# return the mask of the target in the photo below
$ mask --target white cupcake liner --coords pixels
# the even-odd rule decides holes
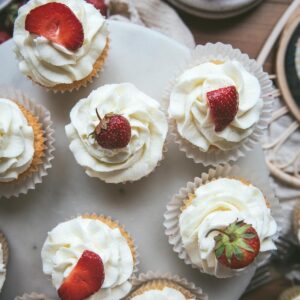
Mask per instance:
[[[299,298],[300,294],[300,286],[295,286],[293,287],[292,287],[284,291],[280,296],[278,300],[292,300],[296,298],[298,296]]]
[[[239,49],[235,49],[230,45],[219,43],[213,44],[209,43],[203,46],[199,45],[192,51],[191,56],[184,65],[179,68],[167,87],[164,99],[165,109],[169,104],[170,95],[178,77],[186,70],[205,62],[213,60],[219,60],[223,61],[234,60],[239,61],[245,68],[249,72],[255,76],[259,81],[261,88],[261,97],[263,100],[263,107],[260,119],[254,127],[253,133],[243,141],[238,144],[235,148],[225,151],[215,148],[210,148],[207,152],[203,152],[197,147],[181,136],[178,132],[175,120],[171,119],[170,122],[170,131],[176,143],[181,151],[185,152],[187,157],[193,159],[195,163],[201,163],[205,166],[223,164],[230,162],[235,162],[240,157],[245,156],[246,152],[252,150],[255,144],[259,142],[264,130],[266,129],[271,116],[273,101],[276,97],[276,92],[270,79],[268,74],[264,72],[261,66],[254,60],[249,58],[248,54],[243,54]]]
[[[14,300],[51,300],[51,299],[44,295],[42,294],[32,293],[30,294],[25,294],[21,296],[17,296]]]
[[[11,87],[0,87],[0,96],[16,101],[22,105],[36,117],[37,117],[39,121],[42,126],[44,132],[45,144],[44,156],[42,157],[43,163],[38,166],[38,171],[31,174],[22,180],[21,181],[6,183],[0,183],[0,198],[4,198],[17,197],[22,194],[26,194],[30,190],[35,190],[35,185],[42,182],[42,178],[48,174],[48,169],[52,167],[51,161],[52,161],[54,157],[53,152],[55,150],[54,145],[54,131],[52,127],[53,124],[51,120],[50,112],[43,106],[35,103],[30,100],[29,101],[30,97],[28,97],[20,91],[16,90]]]
[[[3,232],[0,231],[0,243],[2,247],[3,257],[3,264],[4,264],[6,268],[8,263],[9,257],[9,245],[6,237]]]
[[[196,177],[193,182],[188,182],[186,187],[180,189],[178,194],[174,196],[167,206],[167,210],[164,215],[164,220],[165,234],[167,235],[170,245],[172,245],[174,251],[178,254],[179,258],[183,259],[185,263],[204,272],[198,266],[194,265],[185,250],[180,234],[179,219],[181,212],[181,208],[190,193],[193,193],[198,187],[207,183],[214,179],[225,177],[234,177],[248,180],[256,186],[261,189],[270,204],[271,212],[278,225],[278,230],[273,239],[275,241],[278,239],[283,217],[278,199],[275,196],[271,188],[269,183],[259,171],[248,174],[248,172],[237,167],[236,166],[232,167],[227,164],[223,166],[220,165],[213,169],[209,169],[208,173],[202,173],[201,177]],[[241,270],[232,270],[219,264],[214,275],[219,278],[226,278],[238,275],[248,271],[252,267],[256,267],[261,265],[271,258],[271,253],[260,253],[260,254],[252,265],[245,269]]]
[[[133,286],[131,293],[135,292],[135,291],[143,285],[150,281],[157,280],[161,279],[171,281],[189,291],[194,295],[196,296],[196,300],[207,300],[208,296],[204,293],[203,292],[201,288],[197,287],[194,283],[190,282],[189,282],[185,279],[179,277],[179,276],[175,275],[165,274],[161,274],[158,272],[148,271],[150,272],[138,274],[140,275],[132,280]]]

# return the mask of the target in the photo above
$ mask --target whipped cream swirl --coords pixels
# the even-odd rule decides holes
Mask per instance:
[[[127,295],[131,288],[131,284],[129,280],[133,273],[134,265],[134,261],[131,250],[125,237],[123,236],[118,228],[112,229],[107,225],[99,220],[89,219],[79,217],[59,224],[50,232],[43,246],[41,256],[42,256],[43,268],[44,273],[52,276],[53,285],[58,289],[76,265],[82,254],[86,250],[92,251],[100,256],[104,264],[105,278],[103,285],[100,290],[85,300],[117,300],[122,298]]]
[[[215,242],[214,237],[218,234],[214,231],[208,234],[212,229],[222,229],[226,227],[237,220],[244,220],[247,224],[251,224],[257,232],[260,240],[260,252],[275,251],[276,247],[272,239],[276,233],[277,229],[277,225],[271,214],[270,208],[267,207],[263,193],[257,188],[251,184],[247,185],[236,179],[220,178],[199,187],[195,192],[194,198],[189,206],[181,213],[179,223],[180,233],[184,247],[193,264],[197,266],[204,272],[217,276],[218,269],[222,267],[218,262],[214,253]]]
[[[158,290],[152,289],[154,290],[145,291],[143,294],[133,297],[132,300],[154,300],[152,299],[161,300],[196,300],[194,299],[186,299],[186,298],[179,290],[172,288],[166,287],[162,290]]]
[[[263,107],[263,101],[261,97],[261,89],[258,79],[247,71],[238,61],[229,61],[221,64],[210,62],[201,64],[186,71],[178,78],[170,96],[169,115],[176,123],[178,133],[184,138],[204,152],[208,151],[211,145],[223,150],[230,150],[236,146],[254,132],[255,125],[258,121]],[[207,100],[207,92],[234,85],[239,93],[239,104],[238,111],[234,119],[223,131],[215,132],[215,125],[210,115],[210,111]]]
[[[10,100],[2,98],[0,98],[0,182],[9,182],[15,180],[30,167],[34,153],[34,135],[32,127],[28,125],[27,120],[20,109],[17,104]]]
[[[83,0],[65,0],[61,2],[69,7],[80,21],[83,27],[84,33],[84,41],[82,47],[75,51],[69,50],[63,46],[52,42],[44,37],[33,34],[25,30],[25,21],[27,16],[31,10],[39,6],[52,2],[60,2],[51,0],[31,0],[19,9],[18,17],[15,22],[13,39],[15,43],[15,51],[19,60],[19,67],[22,73],[34,80],[36,82],[46,87],[53,87],[59,84],[70,84],[86,77],[92,72],[95,61],[99,58],[107,43],[108,32],[104,17],[100,13],[94,6]]]
[[[0,293],[1,291],[3,286],[6,278],[6,266],[5,268],[3,253],[2,245],[0,242]]]
[[[79,164],[85,168],[88,175],[92,177],[96,177],[110,183],[118,183],[128,181],[134,181],[151,173],[162,158],[162,152],[167,133],[168,127],[166,118],[160,108],[159,103],[137,89],[134,85],[127,83],[102,86],[94,91],[85,99],[80,100],[73,108],[70,114],[71,119],[71,123],[66,126],[66,133],[70,141],[70,148]],[[109,113],[119,114],[125,117],[129,122],[131,126],[131,139],[129,143],[126,147],[119,149],[106,149],[101,147],[90,134],[95,128],[99,122],[96,112],[96,108],[102,118]]]

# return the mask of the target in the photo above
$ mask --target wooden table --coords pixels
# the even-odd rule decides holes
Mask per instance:
[[[197,44],[204,44],[208,42],[220,42],[232,44],[234,46],[249,54],[249,57],[256,58],[274,26],[292,1],[293,0],[264,0],[261,5],[247,13],[231,19],[223,20],[206,20],[191,16],[185,13],[179,12],[180,15],[191,30],[194,35]],[[241,300],[276,300],[278,296],[285,288],[289,286],[289,283],[278,275],[278,279],[263,287],[242,297]],[[273,72],[274,53],[272,53],[267,61],[265,65],[265,70],[271,73]]]
[[[274,26],[288,6],[293,0],[264,0],[261,5],[247,13],[231,19],[221,20],[206,20],[191,16],[185,13],[179,13],[194,35],[197,44],[204,44],[207,42],[220,42],[232,44],[235,47],[239,48],[243,52],[247,52],[251,58],[256,58],[262,47],[265,41],[271,32]],[[266,71],[272,71],[272,59],[270,59],[265,66]]]

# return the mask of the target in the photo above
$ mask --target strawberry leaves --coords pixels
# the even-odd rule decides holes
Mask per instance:
[[[252,263],[256,256],[258,255],[260,247],[260,241],[258,235],[256,231],[251,225],[247,224],[242,221],[236,221],[223,230],[216,229],[211,231],[216,231],[220,233],[214,238],[216,243],[215,248],[215,253],[216,257],[221,264],[230,268],[234,269],[238,269],[243,268]]]

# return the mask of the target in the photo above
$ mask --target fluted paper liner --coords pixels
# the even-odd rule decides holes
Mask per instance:
[[[53,300],[42,294],[32,293],[30,294],[25,294],[21,296],[18,296],[14,299],[17,300]]]
[[[15,90],[10,87],[0,87],[0,96],[14,101],[23,107],[33,115],[38,121],[42,127],[44,142],[43,153],[40,158],[42,161],[37,165],[36,169],[31,172],[28,176],[23,176],[22,180],[18,179],[14,181],[6,183],[0,183],[0,198],[4,198],[17,197],[21,194],[27,194],[28,190],[35,189],[35,185],[42,182],[42,178],[48,174],[48,169],[52,166],[51,162],[54,158],[53,154],[54,148],[54,131],[52,127],[53,124],[50,117],[50,113],[44,106],[37,104],[33,102],[24,94],[20,90]]]
[[[203,292],[201,288],[197,287],[194,283],[189,282],[185,279],[181,278],[178,276],[173,276],[169,274],[164,274],[162,275],[157,272],[151,272],[143,273],[133,279],[133,287],[131,292],[127,298],[124,299],[129,300],[141,291],[144,290],[144,291],[152,289],[162,289],[165,287],[169,287],[177,289],[185,295],[187,299],[206,300],[208,299],[208,296]]]
[[[5,266],[7,266],[9,258],[9,247],[8,242],[4,234],[0,231],[0,243],[2,247],[3,255],[3,262]]]
[[[212,147],[206,152],[201,151],[198,147],[194,145],[182,137],[178,132],[175,120],[170,119],[170,131],[175,143],[179,145],[179,149],[185,153],[187,157],[193,159],[195,163],[201,163],[205,166],[223,164],[230,162],[235,162],[240,157],[245,156],[246,152],[252,150],[254,145],[258,143],[271,117],[271,113],[273,104],[273,100],[276,96],[276,93],[268,74],[264,72],[261,66],[254,60],[249,58],[248,54],[243,54],[239,49],[235,49],[230,45],[219,43],[213,44],[209,43],[203,46],[199,44],[192,52],[190,57],[185,64],[178,68],[177,72],[171,80],[166,90],[164,98],[164,104],[166,111],[169,104],[170,95],[178,77],[186,70],[205,62],[216,60],[221,61],[235,60],[240,62],[244,67],[244,68],[258,79],[261,87],[261,97],[263,100],[263,108],[260,117],[260,119],[254,127],[253,133],[237,145],[233,149],[226,151],[221,150],[216,147]]]
[[[300,296],[300,286],[296,286],[292,287],[284,291],[280,296],[278,300],[291,300],[295,299],[295,298]]]
[[[233,177],[250,182],[261,190],[266,197],[271,210],[272,215],[276,221],[278,226],[277,234],[273,237],[274,241],[278,238],[283,218],[280,205],[271,188],[269,183],[265,180],[263,175],[258,171],[248,175],[248,172],[237,167],[236,166],[232,167],[227,164],[223,166],[220,165],[213,169],[209,169],[208,173],[202,173],[201,177],[196,177],[193,182],[188,182],[186,187],[180,189],[178,194],[174,196],[167,206],[167,210],[164,216],[164,222],[165,232],[168,238],[169,242],[172,246],[174,251],[178,254],[179,258],[183,259],[185,263],[204,272],[200,268],[192,263],[183,245],[180,233],[179,222],[179,218],[186,200],[199,187],[213,180],[214,179],[226,177]],[[248,268],[239,270],[234,270],[224,267],[218,263],[214,272],[214,276],[221,278],[225,278],[235,276],[247,271],[252,267],[257,267],[270,258],[271,253],[260,253],[253,264],[251,264]]]
[[[298,237],[298,234],[300,230],[300,200],[298,200],[296,204],[295,203],[293,218],[293,227],[296,240],[299,245],[300,243],[300,241]]]

